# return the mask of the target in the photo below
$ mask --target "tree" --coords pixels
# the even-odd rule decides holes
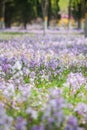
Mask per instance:
[[[72,14],[76,22],[78,23],[77,26],[78,29],[81,29],[81,25],[82,13],[81,0],[77,0],[79,1],[72,1]]]
[[[5,19],[4,17],[5,21],[5,28],[10,28],[13,20],[14,18],[14,9],[15,7],[14,0],[6,0],[5,3]]]
[[[71,12],[72,4],[72,0],[69,0],[68,9],[68,29],[70,27],[70,23],[71,15],[72,15]]]
[[[3,29],[4,27],[4,21],[5,15],[4,17],[5,9],[5,0],[0,0],[0,29]]]
[[[84,0],[84,9],[85,9],[84,13],[85,11],[84,15],[85,19],[84,26],[84,34],[86,38],[87,36],[87,0]]]
[[[33,2],[33,0],[32,1],[28,0],[15,0],[15,13],[16,15],[15,16],[16,20],[22,23],[23,23],[23,26],[25,30],[27,28],[27,24],[34,16]],[[20,5],[20,3],[21,3],[21,4]]]
[[[48,25],[49,27],[49,23],[51,19],[52,15],[52,2],[53,1],[49,0],[48,13]]]
[[[37,12],[37,17],[41,17],[42,19],[43,15],[42,12],[41,1],[40,0],[36,0],[36,6],[35,4]]]
[[[59,14],[58,14],[60,10],[59,4],[59,0],[56,0],[52,1],[52,12],[54,16],[55,19],[58,19],[59,18]]]
[[[42,11],[44,22],[44,35],[46,33],[48,20],[48,10],[49,4],[49,0],[42,0],[41,3],[42,7]]]
[[[81,29],[81,20],[84,16],[84,7],[83,3],[84,5],[84,0],[69,0],[68,13],[68,18],[70,22],[71,14],[77,23],[77,28],[80,29]]]
[[[59,4],[59,0],[56,0],[56,18],[59,19],[60,19],[60,13],[59,15],[60,8],[58,2]]]

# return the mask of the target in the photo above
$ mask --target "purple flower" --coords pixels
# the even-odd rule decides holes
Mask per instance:
[[[44,126],[42,125],[38,126],[34,126],[31,130],[45,130]]]
[[[75,109],[75,111],[79,114],[83,116],[86,116],[87,114],[87,104],[83,103],[78,103]]]
[[[67,81],[68,87],[71,89],[72,93],[72,94],[76,94],[76,92],[80,89],[82,85],[85,85],[86,81],[85,77],[81,74],[83,73],[73,73],[71,72],[68,76]]]
[[[0,130],[7,130],[11,129],[13,119],[11,118],[13,117],[8,116],[6,113],[4,108],[2,104],[0,102]]]
[[[68,120],[67,125],[64,130],[83,130],[79,127],[77,118],[73,116],[70,116]]]
[[[8,70],[8,64],[2,64],[2,71],[5,72]]]
[[[78,122],[76,117],[70,116],[68,120],[68,124],[72,126],[78,126]]]
[[[17,117],[15,125],[15,130],[26,130],[26,124],[27,124],[25,120],[21,117]]]

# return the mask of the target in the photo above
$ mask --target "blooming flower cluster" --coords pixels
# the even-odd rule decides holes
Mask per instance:
[[[44,36],[41,34],[35,32],[34,34],[25,34],[20,37],[15,37],[14,39],[4,40],[0,40],[0,130],[59,130],[87,130],[87,100],[86,102],[87,96],[87,92],[86,94],[87,88],[87,40],[81,35],[69,35],[63,34],[59,35],[60,31],[59,31],[57,35],[57,31],[53,31],[54,35],[53,36],[52,32]],[[76,33],[75,31],[72,33]]]
[[[81,74],[83,73],[73,73],[71,72],[68,76],[67,81],[67,85],[70,89],[72,92],[72,94],[76,94],[76,93],[80,88],[85,86],[86,82],[86,81],[85,77]]]

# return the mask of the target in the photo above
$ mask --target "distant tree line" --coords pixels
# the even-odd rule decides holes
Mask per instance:
[[[3,28],[3,25],[6,28],[10,28],[13,23],[17,23],[21,24],[22,23],[24,28],[26,29],[27,24],[38,17],[41,17],[44,21],[44,27],[45,31],[48,25],[49,27],[49,22],[51,19],[53,15],[55,19],[60,19],[61,17],[59,13],[60,10],[59,3],[60,0],[0,0],[0,28]],[[72,15],[73,17],[78,24],[78,29],[82,28],[81,27],[81,19],[84,18],[85,20],[85,30],[87,27],[86,28],[87,22],[87,0],[69,0],[68,7],[68,17],[69,21]]]
[[[86,7],[86,4],[87,0],[69,0],[68,9],[69,9],[68,13],[69,11],[69,20],[72,15],[75,20],[75,22],[76,20],[78,24],[77,28],[80,29],[81,27],[81,19],[85,18],[86,9],[85,11]]]
[[[84,30],[85,34],[84,32],[86,38],[87,36],[87,0],[69,0],[68,8],[69,12],[68,10],[68,15],[69,21],[72,15],[75,20],[76,22],[77,20],[78,25],[77,23],[77,28],[80,29],[81,29],[81,25],[82,21],[81,23],[82,19],[84,19]]]
[[[16,22],[18,23],[22,23],[25,29],[26,29],[27,22],[28,23],[32,21],[30,20],[37,19],[35,18],[40,17],[44,19],[47,17],[48,21],[47,25],[48,24],[49,26],[49,21],[51,18],[51,16],[54,16],[54,18],[58,18],[60,17],[58,13],[59,11],[59,6],[58,4],[59,0],[0,0],[0,22],[3,23],[4,21],[4,25],[6,28],[10,28],[12,24],[12,23]],[[3,25],[1,24],[0,28],[3,28]]]

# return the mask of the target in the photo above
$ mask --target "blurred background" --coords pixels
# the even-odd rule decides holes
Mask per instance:
[[[86,20],[87,14],[86,16],[87,9],[86,9],[87,4],[87,0],[0,0],[0,29],[10,28],[15,27],[17,27],[21,29],[28,29],[28,26],[31,25],[39,25],[39,29],[44,27],[44,30],[51,28],[49,27],[54,27],[58,28],[58,29],[62,27],[65,28],[73,28],[80,29],[85,27],[86,30]]]

